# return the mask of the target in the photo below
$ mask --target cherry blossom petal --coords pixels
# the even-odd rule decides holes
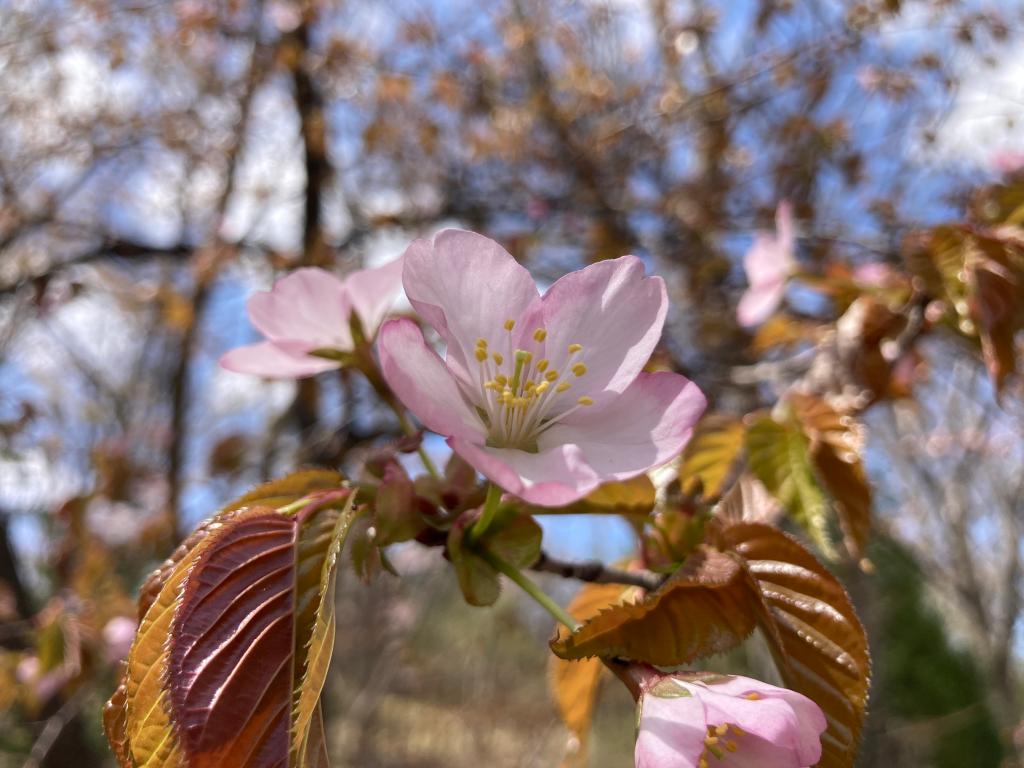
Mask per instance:
[[[793,219],[792,206],[787,200],[781,200],[777,206],[776,211],[776,237],[779,246],[785,254],[791,266],[795,264],[794,253],[796,238],[795,227]]]
[[[797,726],[793,731],[793,746],[802,761],[800,765],[811,765],[819,759],[821,750],[820,735],[827,727],[827,721],[821,709],[809,698],[792,690],[767,684],[757,680],[740,676],[733,676],[724,681],[707,684],[708,692],[714,695],[710,705],[719,708],[732,705],[724,702],[727,697],[729,702],[748,700],[741,698],[750,694],[757,694],[761,699],[748,703],[756,705],[749,711],[756,713],[760,711],[766,712],[766,708],[756,708],[758,704],[774,701],[792,711]],[[751,723],[750,732],[768,739],[774,725],[768,723]],[[737,724],[744,728],[743,723],[736,720]]]
[[[266,378],[302,378],[311,376],[340,366],[339,362],[308,355],[294,348],[268,341],[237,348],[229,351],[220,357],[220,366],[233,372],[260,376]]]
[[[742,295],[738,305],[737,318],[740,324],[745,327],[752,327],[760,324],[770,317],[782,302],[786,291],[786,282],[784,278],[776,281],[752,286]]]
[[[586,377],[579,383],[597,403],[608,400],[629,385],[647,362],[660,337],[668,306],[665,284],[660,277],[646,277],[643,263],[636,256],[626,256],[613,260],[603,261],[562,277],[545,293],[542,302],[547,339],[547,354],[553,365],[560,365],[570,344],[579,344],[584,347],[574,361],[582,361],[587,367]]]
[[[378,350],[380,355],[382,372],[388,385],[406,407],[429,429],[442,435],[459,437],[469,440],[484,441],[482,424],[463,398],[456,380],[435,351],[428,346],[418,326],[411,320],[403,318],[388,321],[382,326],[378,339]]]
[[[257,293],[250,297],[247,307],[250,319],[254,326],[271,341],[287,339],[302,340],[310,344],[310,348],[320,347],[351,350],[353,346],[350,329],[350,318],[352,307],[344,283],[333,274],[317,268],[303,268],[295,271],[276,282],[271,291]]]
[[[853,271],[853,279],[858,283],[865,286],[874,287],[883,287],[893,282],[896,277],[894,270],[888,264],[881,262],[870,262],[856,266]]]
[[[776,213],[776,230],[774,234],[758,233],[744,258],[744,269],[750,286],[741,298],[736,317],[741,325],[748,327],[760,324],[772,314],[784,298],[787,278],[795,268],[795,233],[791,207],[787,201],[779,203]]]
[[[343,282],[349,299],[361,322],[364,333],[368,339],[372,339],[389,311],[402,291],[403,258],[398,258],[379,267],[359,270],[349,275]]]
[[[820,756],[821,749],[819,744],[817,756],[809,763],[804,760],[791,749],[756,737],[746,736],[741,738],[737,741],[739,747],[736,752],[726,752],[721,763],[721,768],[808,768],[816,764]]]
[[[542,450],[560,443],[571,443],[579,446],[587,462],[603,479],[626,479],[666,462],[682,452],[707,404],[706,398],[695,384],[683,376],[668,372],[641,373],[625,391],[603,407],[593,406],[578,410],[561,423],[550,428],[538,441]]]
[[[475,378],[468,373],[476,368],[471,361],[477,338],[486,338],[492,345],[503,340],[505,320],[518,320],[532,303],[540,300],[537,288],[529,272],[497,243],[476,233],[448,228],[437,234],[432,243],[423,239],[414,241],[405,252],[403,280],[406,293],[417,312],[436,329],[448,345],[447,355],[449,364],[468,381]],[[521,338],[534,331],[520,323],[512,340],[512,347],[521,346]]]
[[[556,445],[536,453],[513,449],[490,448],[477,442],[452,437],[447,442],[454,451],[490,480],[514,495],[528,502],[542,506],[563,506],[584,496],[600,484],[601,478],[586,464],[578,447],[573,445]]]
[[[641,715],[635,750],[635,768],[695,768],[704,749],[704,739],[707,734],[703,706],[697,696],[686,696],[674,698],[661,698],[646,693],[641,700]]]

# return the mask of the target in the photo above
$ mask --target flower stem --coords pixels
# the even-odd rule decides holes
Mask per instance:
[[[499,507],[501,496],[501,489],[496,485],[490,482],[488,489],[486,498],[480,518],[477,520],[469,534],[471,543],[479,540],[489,528],[493,521]]]
[[[560,606],[537,585],[511,564],[489,550],[484,550],[481,554],[489,564],[516,584],[560,623],[572,631],[576,630],[580,625],[567,611]]]

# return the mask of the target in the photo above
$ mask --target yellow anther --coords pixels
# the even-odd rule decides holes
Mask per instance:
[[[502,401],[506,404],[508,404],[512,401],[514,396],[510,389],[506,389],[502,392],[501,397]]]
[[[732,723],[729,727],[737,736],[741,736],[745,735],[745,731],[744,731],[738,726]]]
[[[571,388],[571,384],[568,382],[561,382],[556,386],[555,391],[558,393],[562,393],[566,391]]]
[[[477,339],[476,344],[477,347],[486,349],[488,345],[487,340],[481,337]]]
[[[577,403],[582,406],[588,406],[592,405],[594,401],[591,397],[587,396],[582,396],[578,398]]]
[[[738,749],[738,745],[736,741],[729,739],[724,743],[725,749],[729,752],[736,752]]]
[[[528,352],[517,352],[517,361],[521,357],[525,365],[529,365],[532,361],[532,353]]]
[[[716,735],[721,736],[725,735],[728,731],[730,727],[727,723],[723,723],[714,727],[714,731]]]
[[[761,700],[759,699],[763,698],[758,693],[754,692],[749,693],[744,695],[743,698],[753,701]]]
[[[708,762],[706,758],[707,757],[701,756],[699,760],[698,767],[699,768],[708,768]]]
[[[706,736],[704,739],[704,743],[706,747],[713,747],[717,745],[719,740],[717,736]]]
[[[537,384],[535,391],[537,395],[542,395],[550,386],[550,382],[546,381],[542,381],[538,386]]]
[[[577,377],[581,377],[587,373],[587,366],[581,362],[577,362],[572,367],[572,371]]]
[[[504,356],[500,353],[496,352],[492,354],[494,361],[498,366],[502,365],[504,361]]]
[[[494,379],[495,382],[503,387],[508,383],[507,377],[503,374],[497,374]]]
[[[475,352],[475,357],[479,362],[483,362],[487,359],[488,355],[486,349],[481,348],[477,348]]]
[[[548,368],[549,362],[547,359],[541,359],[537,364],[537,370],[542,373]]]
[[[525,383],[524,387],[524,391],[528,393],[534,391],[537,387],[536,381],[530,380]]]
[[[545,379],[552,382],[559,378],[559,372],[553,369],[546,372],[545,375]]]
[[[577,343],[573,343],[568,346],[568,351],[570,354],[574,354],[582,350],[583,346]]]
[[[547,334],[546,330],[542,328],[537,328],[534,332],[533,337],[535,341],[539,342],[543,342],[546,338]]]
[[[507,319],[504,323],[504,328],[508,331],[512,331],[515,325],[515,321],[512,319]]]

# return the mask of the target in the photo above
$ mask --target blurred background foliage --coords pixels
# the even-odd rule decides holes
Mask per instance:
[[[255,337],[245,318],[244,298],[300,264],[345,270],[394,258],[411,238],[452,223],[497,237],[545,283],[587,262],[634,251],[668,281],[673,308],[656,364],[682,371],[708,393],[715,412],[740,417],[774,405],[796,378],[856,411],[868,430],[864,457],[874,492],[875,543],[860,566],[849,555],[836,560],[870,631],[877,670],[862,765],[1016,766],[1020,749],[1022,389],[1013,373],[1021,302],[1020,261],[998,267],[1019,234],[1024,187],[1022,11],[1015,2],[691,0],[385,0],[8,0],[0,11],[0,762],[14,766],[110,766],[98,713],[131,634],[137,585],[195,523],[254,483],[306,463],[353,468],[373,447],[400,434],[369,392],[343,372],[300,382],[262,382],[217,369],[219,354]],[[341,763],[368,766],[553,765],[563,758],[568,738],[545,691],[548,620],[509,594],[490,613],[466,606],[437,552],[404,547],[392,554],[402,580],[383,575],[367,587],[345,573],[339,591],[339,638],[325,705],[332,752]],[[787,291],[788,307],[753,334],[735,321],[743,253],[784,198],[796,212],[801,280]],[[633,721],[628,695],[610,688],[597,713],[590,765],[630,765]],[[549,528],[550,551],[611,559],[629,551],[629,527],[574,519]],[[993,266],[971,283],[963,238],[991,234]],[[883,265],[901,287],[897,301],[855,277],[857,269]],[[849,310],[866,294],[896,322],[878,330]],[[544,583],[567,603],[574,588],[551,577]],[[752,650],[738,661],[756,671],[763,665]]]

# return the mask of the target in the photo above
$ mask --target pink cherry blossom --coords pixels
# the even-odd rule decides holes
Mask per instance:
[[[635,768],[805,768],[817,764],[822,754],[820,736],[827,727],[826,717],[815,703],[801,694],[745,677],[678,673],[668,676],[652,668],[637,666],[628,673],[638,686],[639,727],[635,751]]]
[[[1024,151],[1007,149],[993,152],[990,159],[992,168],[1003,173],[1014,173],[1024,168]]]
[[[102,629],[102,635],[105,646],[105,653],[108,663],[113,664],[119,661],[126,659],[134,639],[138,626],[135,620],[126,616],[118,616],[109,620]]]
[[[758,325],[768,318],[781,303],[785,293],[787,279],[794,270],[796,265],[794,254],[795,238],[791,207],[787,201],[781,201],[776,210],[776,234],[758,232],[744,259],[744,267],[749,285],[739,302],[737,316],[741,325],[748,327]]]
[[[266,341],[234,349],[222,356],[220,364],[228,370],[270,378],[303,378],[340,366],[341,362],[312,353],[341,353],[354,351],[355,343],[350,326],[353,314],[358,318],[367,339],[372,339],[384,318],[400,293],[402,265],[399,259],[379,267],[352,272],[343,280],[319,268],[301,268],[277,281],[271,291],[255,293],[249,300],[247,307],[251,323],[266,337]]]
[[[435,328],[448,347],[444,361],[428,346],[418,326],[410,320],[391,320],[381,329],[379,345],[383,374],[390,387],[427,428],[447,437],[452,449],[495,484],[532,503],[558,507],[582,497],[602,482],[629,478],[680,454],[707,402],[697,387],[682,375],[641,372],[659,339],[667,310],[666,288],[659,277],[645,277],[643,263],[633,255],[601,262],[562,277],[541,297],[530,274],[498,244],[476,233],[446,229],[432,240],[416,240],[405,253],[404,284],[409,299],[422,318]]]

